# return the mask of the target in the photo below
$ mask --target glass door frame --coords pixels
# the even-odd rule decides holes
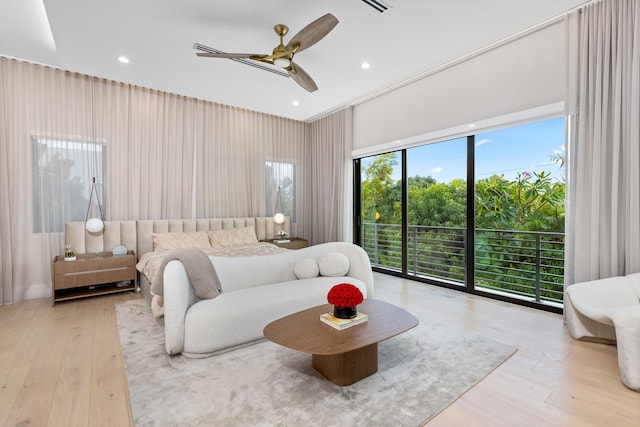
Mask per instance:
[[[378,267],[373,267],[374,271],[464,292],[514,304],[561,314],[563,309],[558,307],[521,299],[502,294],[498,294],[477,289],[475,285],[475,135],[466,135],[467,168],[466,175],[467,182],[466,191],[466,199],[465,263],[465,286],[458,286],[433,278],[420,277],[408,274],[408,212],[407,207],[408,203],[407,148],[392,151],[399,152],[401,156],[402,204],[401,246],[402,250],[402,267],[400,272]],[[355,244],[362,246],[362,238],[361,193],[362,189],[361,182],[361,167],[362,163],[360,158],[355,158],[353,162],[353,239]]]

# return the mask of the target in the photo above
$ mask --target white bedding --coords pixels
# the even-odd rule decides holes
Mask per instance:
[[[285,251],[288,250],[272,244],[264,242],[258,242],[258,243],[220,248],[205,248],[201,249],[209,256],[225,256],[234,257],[243,256],[266,255]],[[162,250],[145,253],[140,259],[136,266],[137,270],[144,274],[151,284],[164,258],[172,250]]]

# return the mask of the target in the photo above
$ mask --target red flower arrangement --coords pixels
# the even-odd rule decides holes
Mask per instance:
[[[354,307],[363,302],[363,294],[355,285],[347,283],[342,283],[332,287],[327,296],[328,302],[338,308],[350,307]]]

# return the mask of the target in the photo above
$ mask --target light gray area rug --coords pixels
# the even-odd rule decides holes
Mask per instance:
[[[135,426],[367,426],[420,426],[439,413],[517,351],[514,347],[483,337],[421,319],[418,327],[379,344],[379,369],[377,373],[350,386],[341,387],[324,380],[311,366],[311,356],[265,341],[205,359],[191,359],[180,356],[170,357],[164,351],[163,327],[153,316],[142,299],[117,304],[116,310]]]

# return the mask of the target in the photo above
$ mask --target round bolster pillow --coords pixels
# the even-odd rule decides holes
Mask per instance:
[[[294,266],[294,272],[295,276],[299,279],[306,279],[316,277],[319,275],[319,268],[318,263],[315,259],[309,258],[305,258],[298,261]]]
[[[329,276],[331,277],[344,276],[348,273],[349,269],[349,260],[347,256],[341,253],[337,252],[330,252],[321,257],[318,263],[319,265],[319,271],[322,276]]]

